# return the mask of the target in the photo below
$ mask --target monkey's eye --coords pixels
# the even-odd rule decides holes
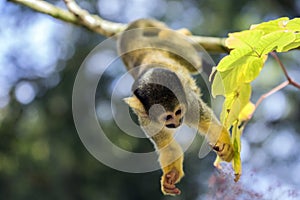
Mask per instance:
[[[180,109],[176,111],[175,114],[176,115],[180,115],[182,112],[182,110]]]
[[[172,119],[172,115],[167,115],[164,119],[167,121],[171,119]]]

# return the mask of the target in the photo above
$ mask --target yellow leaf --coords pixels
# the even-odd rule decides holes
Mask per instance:
[[[252,102],[248,102],[247,104],[242,110],[239,114],[239,117],[238,117],[240,121],[245,121],[249,119],[252,115],[255,110],[255,106]]]
[[[233,168],[235,172],[235,179],[233,179],[237,182],[239,179],[241,175],[242,171],[242,165],[240,156],[241,144],[241,136],[242,132],[241,129],[238,128],[239,121],[238,120],[234,122],[232,132],[232,140],[234,151],[234,157],[232,161]]]
[[[262,30],[266,33],[265,34],[275,31],[285,29],[286,25],[286,24],[289,20],[289,18],[287,17],[283,17],[275,20],[273,20],[266,22],[265,22],[258,24],[251,25],[250,30]]]
[[[212,95],[214,98],[218,95],[224,95],[224,93],[225,93],[223,80],[221,76],[220,72],[217,72],[215,75],[214,80],[213,78],[212,89]]]
[[[251,85],[249,84],[242,84],[237,90],[229,94],[226,94],[226,98],[223,107],[220,118],[222,123],[225,127],[231,127],[232,123],[239,119],[239,115],[244,107],[247,105],[251,96]]]
[[[228,48],[232,49],[237,48],[241,49],[245,48],[248,49],[253,50],[253,48],[263,35],[263,31],[261,30],[245,30],[247,31],[243,31],[234,33],[230,33],[228,39],[225,40],[225,43]]]

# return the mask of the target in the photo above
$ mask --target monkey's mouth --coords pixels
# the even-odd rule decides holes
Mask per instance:
[[[177,128],[182,124],[183,118],[180,118],[179,122],[178,123],[174,123],[166,124],[167,129],[168,128],[173,128],[171,129],[176,128]]]

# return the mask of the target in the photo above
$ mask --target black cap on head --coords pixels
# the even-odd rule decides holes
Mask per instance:
[[[173,72],[169,70],[161,68],[152,68],[143,73],[135,82],[132,89],[137,98],[141,101],[145,109],[148,114],[149,110],[153,105],[158,104],[164,107],[165,111],[173,111],[177,105],[181,103],[186,104],[186,98],[184,90],[182,85],[177,75]]]

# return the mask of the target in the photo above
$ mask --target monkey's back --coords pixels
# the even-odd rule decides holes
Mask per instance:
[[[162,23],[154,20],[142,19],[131,23],[128,27],[120,36],[118,43],[119,54],[122,56],[122,59],[128,69],[136,79],[141,74],[150,63],[152,65],[156,63],[159,67],[170,68],[185,68],[191,73],[196,73],[201,71],[201,59],[196,50],[189,42],[185,36],[170,29]]]

